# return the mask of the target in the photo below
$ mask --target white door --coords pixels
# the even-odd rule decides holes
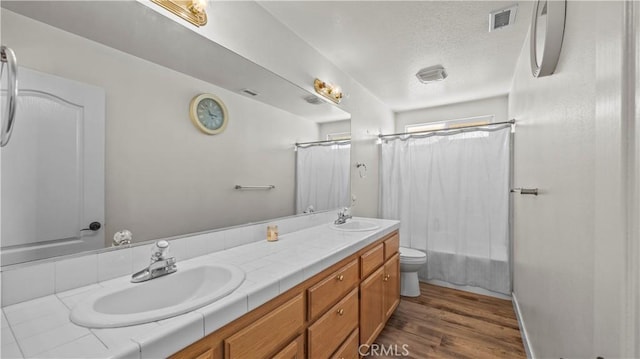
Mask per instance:
[[[104,196],[105,90],[97,87],[19,67],[18,75],[20,92],[14,130],[9,143],[1,150],[1,225],[0,229],[1,259],[4,265],[104,247]],[[84,230],[94,221],[102,225],[99,230]],[[2,88],[2,97],[6,96],[6,89]]]

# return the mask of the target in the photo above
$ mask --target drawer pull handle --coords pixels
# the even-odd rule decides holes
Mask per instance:
[[[344,315],[344,308],[343,310],[342,308],[337,311],[337,312],[340,316]]]
[[[344,275],[340,274],[342,275],[337,276],[337,280],[339,281],[343,281],[344,279]]]

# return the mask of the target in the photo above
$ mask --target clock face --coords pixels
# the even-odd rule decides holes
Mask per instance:
[[[214,100],[210,98],[205,98],[200,101],[197,105],[197,117],[199,122],[206,128],[213,131],[218,130],[224,123],[224,113],[220,105]]]
[[[193,98],[190,104],[190,116],[193,124],[203,132],[210,135],[215,135],[224,131],[227,125],[228,119],[227,110],[223,102],[214,95],[204,93]]]

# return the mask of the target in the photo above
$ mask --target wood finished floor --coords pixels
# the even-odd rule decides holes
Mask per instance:
[[[499,299],[467,292],[421,283],[421,297],[411,298],[402,297],[401,302],[376,341],[377,344],[398,345],[398,352],[401,352],[401,344],[407,344],[410,358],[526,358],[517,321],[511,301]],[[370,356],[374,358],[391,358],[394,356]]]

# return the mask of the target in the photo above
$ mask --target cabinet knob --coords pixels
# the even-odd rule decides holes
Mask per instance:
[[[344,309],[340,308],[342,309],[339,309],[337,313],[341,316],[344,315]]]
[[[385,282],[389,280],[390,279],[390,275],[388,274],[387,273],[384,277],[384,279],[383,279]]]
[[[338,281],[343,281],[344,279],[344,275],[340,274],[342,275],[338,275],[337,278]]]

